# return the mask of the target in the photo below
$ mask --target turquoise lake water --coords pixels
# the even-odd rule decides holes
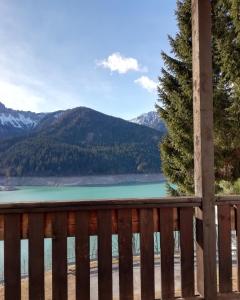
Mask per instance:
[[[69,187],[22,187],[15,191],[0,191],[0,203],[5,202],[14,202],[37,201],[64,201],[100,199],[133,198],[160,197],[166,195],[165,185],[164,181],[159,183],[131,184],[120,185],[110,186],[91,186]]]
[[[71,201],[76,200],[111,199],[137,198],[158,197],[166,196],[165,182],[158,183],[128,184],[126,184],[107,186],[92,186],[70,187],[22,187],[15,191],[0,191],[0,203],[12,202],[43,201]],[[28,240],[21,240],[21,270],[23,276],[28,274]],[[51,258],[52,244],[51,239],[45,239],[45,269],[47,270],[51,269]],[[68,238],[68,263],[73,263],[75,259],[75,255],[74,251],[75,247],[75,242],[74,238]],[[97,237],[90,237],[90,257],[94,259],[97,253]],[[0,281],[4,280],[3,256],[4,258],[3,242],[0,242]],[[113,236],[113,256],[118,255],[118,247],[117,236]],[[137,253],[139,246],[139,239],[138,235],[135,235],[134,244],[135,250]],[[159,237],[155,236],[157,240],[159,245]]]

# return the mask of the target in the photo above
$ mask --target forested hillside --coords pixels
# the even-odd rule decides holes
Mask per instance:
[[[2,139],[0,147],[0,171],[1,175],[14,176],[58,176],[79,175],[102,174],[145,173],[151,173],[160,172],[160,157],[158,148],[158,144],[162,137],[162,135],[159,131],[143,126],[131,123],[121,119],[106,115],[85,107],[80,107],[53,115],[49,114],[45,116],[32,132],[24,136],[6,139]]]

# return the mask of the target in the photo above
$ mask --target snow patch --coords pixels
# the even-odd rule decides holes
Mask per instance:
[[[35,120],[20,113],[16,114],[16,116],[14,116],[10,114],[4,113],[0,113],[0,124],[3,125],[8,125],[12,126],[16,128],[24,128],[22,127],[32,128],[36,126],[38,122]]]
[[[161,119],[156,111],[150,111],[152,112],[145,113],[129,121],[140,125],[142,125],[147,126],[154,129],[158,130],[164,133],[166,132],[166,128],[164,123]]]

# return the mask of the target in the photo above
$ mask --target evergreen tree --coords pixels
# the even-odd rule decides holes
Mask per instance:
[[[159,80],[159,85],[158,90],[161,106],[156,106],[159,112],[161,117],[165,122],[168,129],[168,133],[161,144],[161,149],[162,169],[169,182],[177,185],[178,192],[185,194],[189,194],[193,193],[193,142],[192,97],[192,60],[191,19],[191,0],[186,1],[178,1],[177,4],[176,16],[179,30],[175,38],[169,36],[169,42],[172,50],[173,58],[162,51],[162,58],[165,66],[162,70],[162,74]],[[169,185],[170,193],[177,193],[173,189],[172,191]]]
[[[192,194],[194,191],[194,174],[193,145],[193,109],[192,86],[192,39],[191,16],[191,0],[178,0],[177,5],[176,16],[179,30],[175,37],[169,37],[169,41],[172,51],[172,56],[162,52],[162,58],[165,66],[159,79],[159,85],[158,89],[160,105],[156,106],[162,119],[164,119],[168,129],[168,133],[161,145],[162,170],[169,181],[177,186],[176,190],[169,186],[169,191],[173,194]],[[229,10],[226,6],[217,4],[217,0],[213,5],[213,17],[214,21],[213,32],[213,74],[214,92],[215,158],[216,175],[218,179],[224,178],[231,175],[226,170],[226,161],[229,161],[230,153],[228,144],[232,142],[232,131],[230,130],[232,126],[229,113],[232,101],[229,85],[229,81],[222,74],[221,48],[219,46],[219,41],[226,33],[226,26],[223,26],[222,14],[228,15]],[[219,22],[222,26],[217,26]]]
[[[239,132],[240,122],[240,0],[220,0],[215,2],[215,15],[218,16],[215,20],[215,43],[218,54],[218,58],[221,74],[221,79],[227,91],[229,100],[230,102],[225,112],[227,120],[227,124],[228,132],[226,132],[226,137],[225,142],[223,139],[222,147],[226,160],[222,159],[222,168],[219,169],[219,176],[225,180],[232,181],[240,177],[240,136]]]

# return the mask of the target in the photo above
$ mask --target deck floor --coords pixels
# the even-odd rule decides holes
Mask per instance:
[[[75,300],[75,266],[71,264],[68,268],[68,300]],[[141,300],[140,281],[140,266],[138,262],[135,262],[134,267],[134,300]],[[91,270],[91,274],[90,285],[91,289],[90,293],[91,297],[91,300],[98,300],[98,287],[97,268],[93,267]],[[155,298],[160,300],[161,296],[161,279],[160,264],[156,262],[155,269]],[[114,300],[119,300],[119,294],[118,265],[114,263],[113,268],[113,290]],[[45,275],[45,300],[52,300],[51,293],[51,288],[52,276],[51,271],[47,271]],[[180,265],[175,265],[175,287],[176,297],[180,297],[181,285]],[[28,300],[28,278],[24,278],[22,281],[22,300]],[[237,290],[237,270],[235,265],[233,268],[233,290]],[[2,284],[0,287],[0,299],[4,299],[4,288]]]

